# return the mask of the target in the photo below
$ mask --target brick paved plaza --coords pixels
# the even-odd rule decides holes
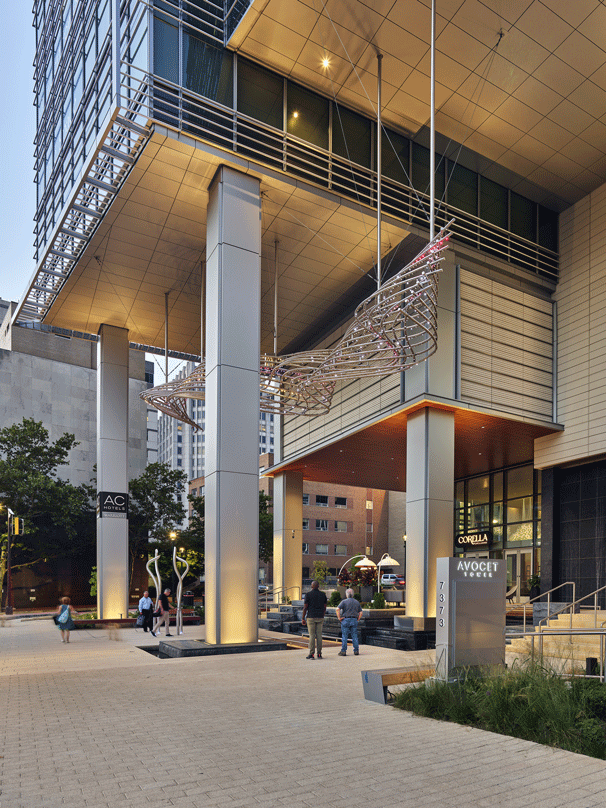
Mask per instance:
[[[69,645],[62,645],[51,621],[15,619],[0,625],[0,735],[3,741],[0,760],[0,808],[219,808],[287,806],[291,808],[386,808],[390,806],[473,808],[598,808],[606,804],[606,762],[478,730],[423,719],[363,700],[360,670],[424,663],[428,655],[363,646],[359,657],[337,658],[338,646],[326,648],[324,660],[306,661],[305,650],[162,661],[136,647],[155,640],[132,629],[115,632],[112,640],[106,631],[76,631]],[[203,627],[185,629],[187,638],[202,637]]]

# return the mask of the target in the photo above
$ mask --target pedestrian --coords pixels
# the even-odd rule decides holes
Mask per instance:
[[[169,633],[170,621],[170,607],[168,597],[171,593],[171,590],[167,587],[161,595],[159,605],[160,615],[157,619],[151,631],[152,636],[155,636],[164,622],[165,628],[165,636],[173,636]]]
[[[358,626],[358,622],[362,615],[362,608],[360,603],[355,599],[353,590],[350,588],[346,590],[346,599],[342,600],[337,608],[337,616],[341,624],[342,642],[341,650],[338,655],[341,656],[346,656],[348,636],[351,634],[354,655],[359,655]]]
[[[145,590],[139,602],[139,611],[143,616],[143,627],[145,634],[148,630],[152,631],[153,621],[153,603],[149,595],[149,591]]]
[[[55,622],[61,633],[61,642],[69,643],[70,632],[76,628],[72,618],[72,614],[78,614],[71,605],[70,598],[68,597],[62,597],[60,600],[60,604],[54,616]]]
[[[308,648],[309,652],[306,659],[314,659],[314,651],[317,646],[317,655],[318,659],[322,659],[322,628],[327,605],[327,598],[324,592],[320,591],[318,581],[313,581],[311,585],[311,590],[305,594],[302,621],[304,626],[306,623],[309,633],[309,644]]]

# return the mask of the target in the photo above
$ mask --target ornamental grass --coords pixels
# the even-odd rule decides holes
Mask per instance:
[[[563,678],[560,673],[536,663],[515,664],[511,669],[492,669],[488,672],[464,671],[460,679],[454,683],[432,681],[400,691],[393,705],[418,715],[453,722],[532,741],[606,760],[606,686],[595,679]]]

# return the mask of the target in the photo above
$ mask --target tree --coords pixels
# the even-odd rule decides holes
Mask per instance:
[[[323,560],[317,560],[319,559],[313,561],[312,579],[318,582],[321,587],[325,582],[328,575],[328,567],[327,563]]]
[[[41,423],[25,417],[22,422],[0,429],[0,500],[18,516],[24,519],[25,533],[11,542],[13,550],[13,569],[34,565],[42,560],[79,554],[90,547],[92,539],[91,530],[93,507],[88,486],[74,486],[67,481],[58,478],[57,468],[67,464],[70,450],[79,444],[72,433],[65,433],[55,442],[50,442],[48,430]],[[7,534],[1,538],[0,555],[0,595],[6,571]]]
[[[181,498],[187,479],[185,472],[171,469],[168,464],[155,462],[148,465],[142,474],[129,482],[129,548],[130,566],[129,587],[132,582],[135,562],[138,557],[148,557],[150,540],[157,546],[163,557],[169,549],[170,555],[170,565],[172,569],[172,543],[169,535],[184,519],[186,515]]]
[[[271,498],[260,491],[259,494],[259,558],[266,563],[270,562],[273,557],[273,513],[269,509],[272,502]]]

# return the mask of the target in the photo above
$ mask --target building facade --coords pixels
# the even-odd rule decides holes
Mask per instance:
[[[360,2],[338,2],[331,12],[293,0],[256,5],[245,0],[223,7],[199,1],[123,2],[39,0],[35,5],[38,132],[36,143],[38,268],[13,318],[100,334],[104,361],[125,364],[129,338],[154,347],[163,344],[168,308],[170,349],[205,357],[207,557],[213,580],[207,591],[210,642],[257,637],[254,615],[256,573],[254,504],[258,494],[259,353],[308,356],[336,345],[352,321],[355,309],[376,287],[380,255],[383,281],[405,266],[428,240],[429,120],[429,8],[422,0],[372,9]],[[528,0],[493,11],[487,4],[461,0],[439,5],[436,191],[439,225],[454,218],[448,254],[439,280],[437,353],[404,373],[337,383],[329,413],[311,417],[285,415],[275,429],[273,479],[276,522],[275,582],[288,587],[302,575],[302,543],[288,529],[302,521],[304,482],[406,492],[407,607],[419,629],[430,628],[435,617],[435,560],[441,556],[468,551],[508,557],[510,580],[521,597],[531,571],[555,587],[576,573],[584,595],[602,581],[604,531],[599,480],[606,451],[601,438],[602,215],[606,150],[601,83],[606,61],[602,4]],[[107,451],[101,434],[101,467],[125,485],[124,462]],[[124,371],[119,386],[103,384],[100,407],[123,408]],[[118,557],[123,537],[104,524],[98,540]],[[236,631],[228,613],[237,599],[244,618]],[[381,129],[375,119],[381,66]],[[227,571],[236,565],[243,571],[236,585]],[[123,425],[111,438],[126,444]]]

